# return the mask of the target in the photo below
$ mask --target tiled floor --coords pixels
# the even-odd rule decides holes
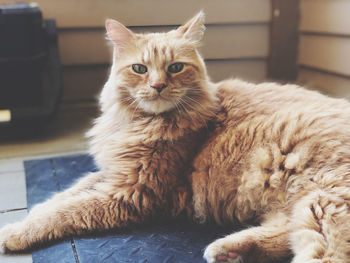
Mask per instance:
[[[18,160],[14,161],[8,162],[2,160],[0,163],[0,227],[6,224],[20,220],[26,216],[27,212],[26,194],[25,181],[25,176],[23,168],[22,162]],[[0,254],[0,262],[5,263],[27,263],[32,262],[31,254],[17,255],[4,255]]]
[[[67,107],[61,110],[56,120],[45,127],[45,132],[40,136],[34,139],[28,139],[19,141],[5,142],[0,143],[0,227],[9,223],[21,220],[27,213],[26,189],[23,162],[25,160],[77,153],[86,152],[87,146],[85,137],[85,133],[91,125],[91,121],[96,114],[96,109],[89,107],[83,107],[77,108]],[[0,263],[28,263],[32,262],[32,258],[30,254],[13,255],[0,255]]]

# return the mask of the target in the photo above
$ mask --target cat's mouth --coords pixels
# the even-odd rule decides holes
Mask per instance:
[[[156,94],[158,95],[152,96],[142,97],[139,104],[146,112],[159,113],[171,110],[174,106],[175,103],[170,99],[165,97],[160,94]]]
[[[149,102],[156,101],[160,100],[158,101],[169,101],[171,100],[165,97],[160,94],[157,94],[157,95],[150,97],[146,97],[142,98],[143,100]]]

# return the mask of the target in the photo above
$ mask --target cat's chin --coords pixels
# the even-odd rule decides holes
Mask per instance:
[[[175,106],[173,105],[176,103],[160,98],[156,98],[158,99],[150,100],[143,100],[139,102],[140,107],[146,112],[149,113],[158,114],[172,110]]]

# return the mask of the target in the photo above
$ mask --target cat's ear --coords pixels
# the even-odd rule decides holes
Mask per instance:
[[[115,46],[119,49],[119,48],[123,48],[133,41],[134,37],[134,33],[128,29],[122,24],[115,20],[111,19],[107,19],[105,23],[105,25],[107,33],[107,38],[112,41]]]
[[[203,11],[201,11],[186,23],[178,28],[177,31],[181,36],[185,38],[191,40],[189,41],[200,42],[203,37],[205,29],[204,20],[205,16]]]

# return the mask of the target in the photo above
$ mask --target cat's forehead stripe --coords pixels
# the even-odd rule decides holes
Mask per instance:
[[[142,59],[143,63],[154,63],[169,62],[173,60],[174,58],[174,54],[173,50],[169,47],[165,45],[160,45],[153,42],[149,42],[144,50],[142,55]]]
[[[153,53],[154,57],[157,57],[158,55],[158,50],[156,46],[154,46],[153,49]]]

